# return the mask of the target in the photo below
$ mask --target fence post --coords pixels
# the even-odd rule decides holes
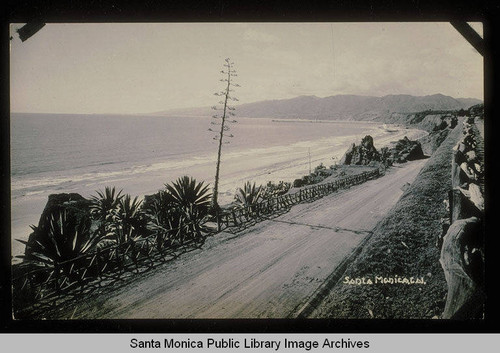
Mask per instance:
[[[236,220],[236,215],[234,210],[231,211],[233,218],[234,224],[235,226],[238,225],[237,218]]]

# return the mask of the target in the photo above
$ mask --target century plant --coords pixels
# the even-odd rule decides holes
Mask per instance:
[[[227,134],[230,129],[229,124],[237,122],[232,118],[235,114],[235,107],[230,105],[230,101],[237,101],[239,100],[230,93],[234,90],[230,87],[239,87],[241,86],[233,82],[233,78],[237,76],[237,72],[233,68],[234,64],[229,58],[225,58],[224,69],[219,72],[224,76],[220,81],[225,83],[225,88],[213,94],[222,98],[219,102],[219,106],[213,106],[212,109],[217,112],[212,117],[214,120],[210,123],[216,127],[215,130],[209,127],[208,131],[216,132],[216,135],[212,138],[218,142],[218,149],[217,158],[215,179],[211,203],[212,210],[219,210],[218,199],[218,193],[219,179],[222,145],[229,142],[224,140],[225,137],[233,138],[233,134]]]
[[[19,240],[28,246],[23,258],[27,261],[44,265],[52,265],[73,259],[90,251],[93,250],[100,238],[99,234],[90,231],[90,226],[91,222],[88,217],[84,217],[78,220],[74,218],[69,217],[66,210],[58,210],[47,216],[46,227],[31,226],[34,233],[34,244]]]
[[[138,200],[137,195],[133,200],[129,194],[126,194],[119,200],[118,209],[114,217],[114,231],[117,243],[121,244],[136,239],[141,236],[142,224],[142,215],[140,207],[142,202]]]
[[[123,197],[121,194],[122,190],[117,193],[115,188],[105,187],[105,191],[96,191],[97,195],[91,197],[92,204],[91,205],[91,213],[93,217],[99,221],[99,234],[103,237],[111,235],[114,227],[114,220],[120,203]]]
[[[255,181],[252,185],[248,180],[243,188],[239,188],[237,193],[235,196],[235,200],[240,206],[245,207],[249,207],[251,208],[259,202],[263,198],[264,190],[261,186],[256,186]]]
[[[172,230],[179,228],[179,214],[181,213],[169,204],[169,199],[166,191],[162,190],[155,195],[145,208],[145,211],[149,219],[149,229],[156,234],[156,242],[158,247],[161,248],[165,245],[171,245],[172,241],[171,236]]]
[[[170,214],[177,218],[173,222],[180,228],[179,233],[183,238],[186,234],[197,240],[203,239],[202,232],[202,224],[209,212],[211,196],[209,186],[204,184],[204,182],[197,182],[195,179],[188,176],[184,176],[179,178],[171,184],[165,184],[165,190],[163,195],[163,199],[167,206],[173,209]]]

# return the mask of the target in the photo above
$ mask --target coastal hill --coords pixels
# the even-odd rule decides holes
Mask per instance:
[[[455,98],[439,94],[423,96],[399,95],[389,95],[382,97],[351,95],[339,95],[321,98],[314,96],[300,96],[292,99],[272,100],[243,104],[236,106],[237,116],[244,117],[295,118],[335,120],[383,120],[393,113],[409,113],[425,111],[441,111],[466,109],[482,101],[472,98]],[[214,112],[208,107],[171,110],[153,113],[153,115],[174,116],[210,116]]]

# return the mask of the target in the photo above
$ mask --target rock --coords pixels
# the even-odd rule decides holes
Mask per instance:
[[[75,193],[62,193],[58,194],[53,194],[49,195],[47,203],[42,213],[37,227],[37,231],[32,232],[29,237],[28,242],[26,246],[25,255],[29,257],[30,253],[40,250],[37,241],[38,237],[44,236],[48,229],[51,215],[57,213],[66,211],[66,217],[67,221],[73,224],[78,224],[82,222],[90,223],[90,209],[91,201],[86,199],[79,194]]]
[[[458,164],[459,165],[467,161],[467,158],[465,154],[459,150],[453,152],[452,161],[452,163]]]
[[[420,141],[411,141],[405,136],[404,138],[392,144],[392,145],[389,149],[389,153],[392,159],[393,160],[399,163],[403,163],[407,161],[410,161],[425,158]]]
[[[425,158],[421,143],[418,141],[411,141],[406,136],[402,139],[396,142],[394,142],[390,148],[384,147],[378,152],[374,146],[373,139],[369,134],[362,139],[360,146],[352,144],[346,152],[340,161],[341,164],[362,165],[370,165],[382,161],[384,165],[389,166],[393,164],[393,162],[403,163],[409,161]]]
[[[461,188],[456,188],[449,191],[450,215],[450,224],[458,220],[471,217],[473,216],[478,218],[482,217],[483,214],[478,208],[463,192]]]
[[[348,149],[345,153],[341,159],[339,163],[341,164],[350,165],[351,163],[353,154],[356,147],[354,143],[348,148]]]
[[[477,181],[478,179],[478,175],[474,172],[476,171],[472,170],[466,162],[464,162],[460,164],[460,167],[465,174],[466,174],[469,179],[469,181]]]
[[[476,206],[480,211],[484,212],[484,199],[482,194],[478,185],[474,183],[469,184],[470,199]]]
[[[53,213],[57,211],[61,211],[66,210],[68,218],[73,217],[79,219],[83,217],[88,216],[90,212],[91,201],[86,199],[79,194],[75,193],[61,193],[59,194],[53,194],[49,195],[47,203],[41,215],[39,225],[41,221],[42,222]]]
[[[451,180],[452,188],[454,188],[459,187],[465,183],[467,183],[468,179],[466,175],[462,170],[460,167],[460,164],[454,161],[452,162],[451,175]],[[455,152],[459,153],[459,150]]]
[[[475,217],[458,220],[451,225],[445,237],[440,257],[440,262],[444,271],[446,280],[448,285],[448,293],[445,308],[443,314],[443,318],[447,319],[452,318],[459,318],[458,315],[463,315],[463,308],[470,310],[475,311],[482,306],[482,302],[478,298],[478,290],[480,293],[483,281],[484,265],[480,256],[472,254],[479,254],[481,251],[468,251],[478,248],[482,246],[481,231],[481,221]],[[464,256],[469,259],[467,264],[464,260]]]
[[[466,152],[468,149],[464,143],[462,142],[461,141],[458,145],[457,149],[459,149],[457,150],[463,153],[467,153]]]
[[[357,146],[353,143],[345,153],[341,159],[339,163],[347,165],[368,165],[372,162],[379,162],[381,159],[379,153],[374,146],[373,139],[370,135],[366,135],[361,141],[361,145]]]

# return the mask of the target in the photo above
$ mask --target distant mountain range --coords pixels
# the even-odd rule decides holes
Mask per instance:
[[[424,96],[398,95],[389,95],[381,97],[350,95],[339,95],[322,98],[314,96],[301,96],[289,99],[262,101],[240,105],[236,106],[236,115],[242,117],[296,118],[335,120],[379,120],[388,116],[392,113],[411,113],[432,110],[440,111],[466,109],[483,101],[472,98],[455,98],[439,94]],[[153,115],[176,116],[209,116],[214,113],[208,106],[199,108],[182,109],[158,112]]]

